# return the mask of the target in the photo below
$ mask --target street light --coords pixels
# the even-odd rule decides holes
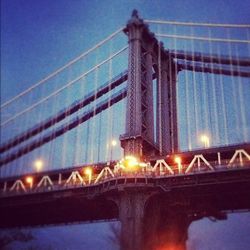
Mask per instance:
[[[28,183],[31,189],[33,185],[33,178],[31,176],[27,176],[29,177],[26,177],[25,181],[26,179],[26,183]]]
[[[137,158],[133,156],[126,156],[125,159],[126,162],[128,167],[131,168],[138,166],[139,163],[138,162]]]
[[[210,140],[208,136],[204,134],[202,136],[201,134],[200,140],[203,144],[204,142],[204,147],[207,148],[209,148],[210,144]]]
[[[40,171],[43,167],[44,164],[42,160],[39,159],[35,161],[34,164],[35,167],[37,171]]]
[[[88,174],[88,182],[90,185],[92,178],[92,170],[89,166],[88,168],[85,168],[84,172],[87,176]]]
[[[140,169],[140,163],[137,158],[131,155],[127,155],[129,156],[125,156],[125,158],[123,158],[120,162],[121,165],[124,171],[132,172],[136,171]]]
[[[111,149],[110,150],[110,161],[112,161],[113,155],[113,147],[117,146],[117,141],[114,139],[112,139],[110,143],[109,145],[108,143],[108,147],[110,144]]]
[[[112,146],[116,146],[117,145],[117,141],[113,139],[111,142],[111,144]]]
[[[178,156],[176,156],[175,159],[175,163],[179,164],[178,165],[178,170],[180,174],[182,171],[181,158]]]

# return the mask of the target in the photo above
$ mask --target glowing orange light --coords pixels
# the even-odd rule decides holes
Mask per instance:
[[[26,181],[28,184],[32,184],[33,182],[33,178],[29,176],[27,178],[26,176]]]
[[[34,164],[35,167],[37,171],[41,170],[42,169],[44,164],[42,160],[39,159],[35,161]]]
[[[134,171],[138,170],[139,166],[140,168],[140,163],[137,159],[137,158],[131,155],[128,155],[130,156],[126,156],[124,159],[123,158],[120,162],[121,167],[126,171]]]
[[[92,169],[90,168],[86,168],[85,167],[84,172],[86,175],[91,175],[92,173]]]
[[[84,172],[87,176],[88,174],[88,181],[90,185],[92,178],[92,172],[93,172],[92,168],[88,167],[84,169]]]
[[[107,146],[107,148],[113,147],[117,146],[118,142],[117,144],[117,140],[113,139],[109,142],[108,142],[106,146]]]
[[[180,174],[182,171],[181,158],[182,157],[176,156],[175,159],[175,161],[178,165],[178,170]]]
[[[132,156],[126,156],[125,159],[127,167],[134,167],[138,165],[138,161],[137,161],[136,157]]]
[[[156,250],[179,250],[183,249],[183,245],[181,244],[175,244],[169,243],[167,244],[162,245],[164,246],[159,246],[154,249]]]
[[[175,158],[175,163],[180,164],[181,164],[181,158],[177,156]]]
[[[208,135],[203,134],[203,135],[200,136],[200,140],[203,144],[204,142],[204,147],[207,148],[210,146],[210,140]]]

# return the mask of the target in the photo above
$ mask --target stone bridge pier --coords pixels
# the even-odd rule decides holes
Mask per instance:
[[[138,190],[131,191],[122,191],[115,200],[115,201],[119,208],[119,219],[121,223],[121,235],[120,240],[121,246],[121,250],[172,250],[186,250],[186,241],[188,237],[188,228],[191,222],[191,220],[183,207],[179,204],[171,207],[166,205],[166,201],[164,202],[158,197],[153,194],[154,193]]]

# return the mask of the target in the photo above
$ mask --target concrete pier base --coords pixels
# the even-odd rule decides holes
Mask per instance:
[[[146,208],[145,205],[149,200],[150,194],[135,192],[128,193],[124,192],[120,196],[118,200],[120,223],[121,221],[121,250],[172,250],[186,250],[186,241],[188,237],[188,228],[191,222],[183,207],[166,207],[160,200],[154,199]]]
[[[119,204],[119,214],[121,225],[121,250],[139,250],[143,249],[143,229],[144,211],[144,207],[146,200],[148,196],[142,193],[138,193],[132,192],[134,193],[124,193],[120,195]]]

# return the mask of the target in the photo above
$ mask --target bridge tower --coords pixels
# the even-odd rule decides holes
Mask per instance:
[[[142,158],[156,154],[164,155],[176,151],[178,146],[176,104],[176,81],[177,67],[167,51],[164,49],[162,44],[158,42],[153,33],[150,32],[147,25],[140,19],[136,10],[134,10],[131,18],[128,22],[124,31],[128,38],[129,48],[128,71],[128,85],[127,96],[126,119],[126,129],[125,134],[120,137],[121,144],[124,149],[124,155],[133,155]],[[156,116],[154,116],[154,105],[153,96],[156,95]],[[153,81],[156,77],[156,94],[153,90]],[[156,138],[154,133],[156,128]]]
[[[178,70],[176,63],[168,51],[164,49],[163,44],[156,39],[153,33],[149,31],[148,25],[139,17],[137,11],[134,10],[131,18],[128,22],[124,30],[125,33],[128,37],[129,48],[128,69],[128,79],[126,117],[126,129],[125,134],[121,135],[120,139],[125,155],[132,155],[144,159],[153,155],[165,155],[177,151],[178,145],[177,122],[176,97],[176,81]],[[159,232],[161,217],[157,204],[161,204],[159,199],[153,204],[150,210],[155,212],[151,220],[146,220],[146,205],[152,197],[152,192],[145,190],[138,190],[132,189],[119,193],[119,198],[115,201],[119,208],[119,215],[122,226],[121,235],[122,249],[130,250],[153,249],[156,245],[150,236],[154,235],[156,240],[161,240],[158,236]],[[187,225],[189,224],[178,221],[179,215],[172,215],[166,219],[168,228],[169,233],[174,227],[175,233],[173,240],[176,247],[176,242],[181,244],[179,250],[184,250],[187,232]],[[151,228],[150,224],[155,226],[150,230],[144,228]],[[152,99],[156,95],[156,102]],[[186,219],[186,214],[181,217]]]

